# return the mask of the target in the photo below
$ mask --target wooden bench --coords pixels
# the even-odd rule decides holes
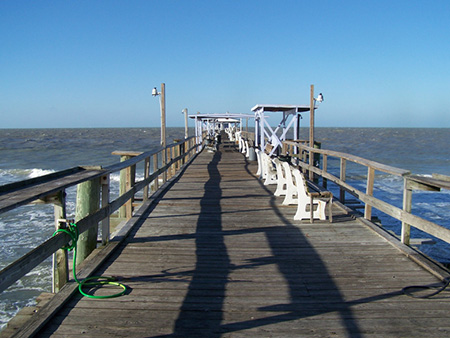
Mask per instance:
[[[332,193],[315,184],[312,182],[306,180],[303,174],[296,168],[292,168],[291,170],[296,182],[298,206],[297,211],[294,217],[294,220],[300,220],[309,218],[311,223],[313,223],[315,219],[326,220],[326,208],[328,205],[329,221],[332,222]]]

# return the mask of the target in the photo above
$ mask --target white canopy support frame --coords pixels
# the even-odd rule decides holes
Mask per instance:
[[[252,110],[255,114],[255,140],[261,151],[264,151],[267,144],[265,138],[267,137],[268,141],[273,147],[269,155],[273,155],[282,146],[282,142],[286,140],[286,136],[291,127],[293,130],[293,137],[297,140],[299,136],[299,120],[301,117],[300,113],[310,111],[310,106],[282,105],[257,105],[252,108]],[[277,127],[273,129],[268,122],[266,112],[275,113],[282,113],[282,117]]]
[[[201,144],[203,141],[203,132],[206,131],[209,136],[214,136],[215,132],[220,130],[224,130],[226,126],[230,127],[232,124],[236,129],[239,128],[242,132],[242,125],[243,119],[247,120],[254,117],[254,115],[248,114],[234,114],[230,113],[218,114],[202,114],[198,113],[198,114],[189,115],[189,118],[195,119],[195,134],[198,144]]]

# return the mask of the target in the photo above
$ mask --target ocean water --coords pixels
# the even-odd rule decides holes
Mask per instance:
[[[109,165],[119,162],[119,157],[110,154],[116,150],[143,151],[158,150],[160,140],[160,128],[104,128],[102,129],[0,129],[0,185],[30,178],[80,165]],[[345,152],[385,164],[408,170],[416,174],[430,175],[434,172],[450,176],[450,129],[396,129],[374,128],[316,128],[315,133],[316,139],[322,143],[322,148]],[[53,233],[53,205],[27,205],[0,215],[0,269],[4,267],[35,247]],[[34,304],[34,300],[42,291],[51,292],[50,258],[0,295],[0,327],[4,326],[9,319],[22,307]],[[413,213],[446,227],[450,227],[450,191],[437,192],[413,192]],[[402,205],[403,179],[378,172],[376,174],[374,195],[399,207]],[[433,258],[444,263],[450,263],[450,246],[438,240],[435,245],[424,245],[419,248]],[[367,172],[365,168],[353,166],[348,164],[347,181],[364,191]],[[387,229],[400,233],[400,223],[376,210],[372,211]],[[75,187],[67,190],[67,215],[74,215],[75,205]],[[184,137],[184,128],[167,128],[167,142]],[[112,194],[118,194],[119,173],[111,176],[112,186]],[[413,229],[412,237],[431,237]],[[301,129],[300,138],[308,139],[308,129]],[[340,166],[330,160],[329,168]]]
[[[339,151],[355,155],[384,164],[411,171],[411,173],[430,176],[434,173],[450,176],[450,129],[446,128],[349,128],[318,128],[315,134],[317,139],[322,142],[322,148]],[[450,191],[433,192],[419,191],[414,190],[412,200],[412,213],[425,219],[450,229]],[[403,193],[403,178],[379,172],[375,172],[374,196],[402,209]],[[441,263],[450,264],[450,245],[417,229],[411,228],[411,238],[427,238],[432,239],[437,243],[433,245],[421,245],[418,249]],[[367,168],[360,166],[352,165],[347,162],[347,174],[346,181],[360,190],[365,192],[365,184],[367,177]],[[399,236],[401,231],[401,222],[373,209],[373,215],[379,218],[384,228],[393,232]],[[340,164],[329,162],[328,166],[334,166],[336,175]],[[332,192],[339,197],[337,189]]]
[[[114,150],[135,151],[152,151],[160,149],[160,128],[103,128],[101,129],[0,129],[0,185],[31,178],[80,165],[99,165],[106,166],[119,162],[120,157],[111,154]],[[3,268],[34,248],[44,240],[50,237],[54,233],[53,205],[26,205],[0,215],[0,268]],[[35,298],[42,292],[51,292],[51,257],[20,280],[0,294],[0,330],[23,306],[35,305]],[[67,216],[74,216],[75,208],[76,187],[67,190]],[[168,144],[175,139],[184,138],[184,128],[168,128],[166,134]],[[119,185],[119,172],[111,175],[111,195],[118,195]]]

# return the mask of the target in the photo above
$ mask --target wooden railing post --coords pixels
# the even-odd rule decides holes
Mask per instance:
[[[412,189],[409,184],[409,180],[405,177],[404,180],[403,201],[403,210],[409,213],[411,212],[412,208]],[[410,243],[410,224],[408,224],[404,222],[402,222],[401,235],[401,242],[407,245],[411,244]]]
[[[52,279],[53,279],[52,292],[56,293],[66,284],[69,279],[68,256],[67,251],[62,249],[58,249],[53,256],[53,260]],[[55,229],[57,230],[62,229],[66,227],[66,223],[59,220],[66,220],[66,195],[64,190],[59,192],[58,193],[56,199],[53,203],[54,203],[54,209]]]
[[[181,143],[177,145],[177,152],[176,150],[177,154],[176,155],[177,157],[181,155],[183,150],[183,147],[184,143]],[[179,159],[177,162],[177,169],[178,171],[181,167],[183,163],[182,159]]]
[[[310,167],[313,167],[314,165],[314,152],[311,150],[310,150],[309,153],[309,163]],[[312,181],[314,177],[314,174],[312,170],[309,170],[309,180],[311,180]],[[311,146],[311,148],[312,150],[313,148],[313,146]]]
[[[149,177],[150,173],[150,157],[146,157],[145,159],[144,166],[144,179],[146,179]],[[150,186],[146,185],[143,190],[143,200],[146,201],[148,200],[149,196],[149,187]]]
[[[344,182],[345,182],[346,178],[346,159],[342,158],[340,160],[340,180]],[[345,189],[341,187],[340,188],[340,201],[343,203],[345,203]]]
[[[327,162],[328,156],[325,154],[323,154],[323,169],[322,169],[324,173],[327,173]],[[327,179],[324,177],[322,177],[322,184],[324,188],[327,188]]]
[[[127,169],[122,169],[120,172],[119,191],[119,196],[123,195],[126,191],[127,171]],[[122,218],[120,219],[126,218],[126,205],[122,205],[119,209],[119,218]],[[121,162],[123,162],[130,158],[129,156],[121,156],[120,161]]]
[[[131,188],[135,183],[136,169],[136,165],[131,165],[133,166],[128,167],[126,172],[127,174],[126,189],[127,191],[131,189]],[[126,202],[126,213],[127,213],[126,217],[127,219],[131,219],[133,210],[133,206],[134,198],[132,198]]]
[[[157,153],[153,155],[153,172],[156,172],[158,169],[158,155]],[[159,187],[159,176],[155,178],[153,182],[153,191],[157,191]]]
[[[178,163],[177,161],[173,163],[172,168],[172,177],[174,176],[178,168]],[[177,157],[177,151],[178,147],[177,146],[173,146],[172,149],[172,156],[171,160]]]
[[[188,159],[188,157],[186,153],[188,148],[189,150],[189,141],[185,140],[183,144],[182,152],[185,156],[183,156],[182,163],[183,166],[187,161]]]
[[[370,196],[373,196],[374,182],[375,171],[372,167],[368,167],[367,183],[366,190],[366,194]],[[372,216],[372,206],[366,203],[365,206],[365,210],[364,215],[365,219],[370,220],[371,220]]]
[[[122,195],[127,191],[134,185],[135,181],[136,166],[132,165],[120,171],[120,185],[119,190],[120,190],[119,194]],[[130,219],[132,215],[132,208],[133,198],[129,199],[124,205],[120,207],[119,212],[119,218],[125,218]],[[129,155],[122,155],[120,161],[123,162],[133,157]]]
[[[181,144],[178,144],[174,146],[174,158],[178,157],[181,153]],[[181,166],[181,159],[178,159],[174,165],[175,169],[175,173],[174,171],[175,174],[177,170],[178,171]],[[177,143],[181,142],[181,139],[174,139],[174,142]]]
[[[172,175],[171,173],[173,164],[164,171],[167,173],[166,177],[166,181],[170,179]],[[171,152],[172,148],[170,147],[168,147],[167,150],[167,157],[166,166],[171,160]]]
[[[167,148],[165,147],[162,152],[162,166],[164,167],[167,163]],[[165,170],[163,173],[162,178],[164,184],[167,180],[168,179],[167,174],[168,170]]]
[[[78,184],[77,189],[76,205],[75,222],[93,213],[99,209],[100,201],[100,179],[98,178]],[[77,245],[77,249],[76,266],[83,262],[96,247],[97,243],[98,225],[89,228],[86,232],[80,234]]]
[[[285,155],[289,152],[289,146],[283,142],[282,145],[282,154]]]
[[[176,167],[176,163],[172,163],[172,165],[170,167],[170,178],[171,178],[175,175]],[[170,161],[172,161],[175,157],[175,146],[172,146],[170,149]]]
[[[101,203],[102,207],[105,207],[109,205],[110,187],[110,174],[101,177]],[[106,245],[109,242],[110,238],[110,218],[109,216],[104,219],[103,219],[101,223],[102,233],[102,245]]]
[[[303,151],[302,154],[302,161],[306,163],[307,161],[308,153],[307,151]]]

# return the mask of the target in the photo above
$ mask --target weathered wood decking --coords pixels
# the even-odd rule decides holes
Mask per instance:
[[[273,195],[274,186],[266,187],[254,176],[256,163],[247,163],[241,153],[223,147],[219,153],[201,153],[169,191],[164,194],[145,219],[97,274],[119,276],[131,290],[119,299],[93,300],[76,295],[40,332],[38,336],[73,337],[164,337],[168,336],[199,337],[293,337],[305,336],[332,337],[338,336],[361,337],[373,336],[382,337],[442,337],[450,334],[450,299],[447,291],[431,299],[413,299],[402,294],[401,289],[409,285],[439,283],[438,279],[417,265],[372,230],[335,208],[333,223],[325,222],[292,221],[297,208],[281,206],[282,199]]]

